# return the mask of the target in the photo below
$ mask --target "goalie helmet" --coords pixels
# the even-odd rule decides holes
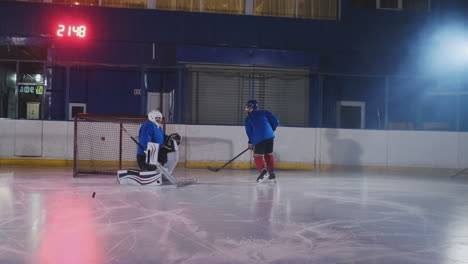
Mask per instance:
[[[257,110],[259,104],[258,103],[256,100],[250,100],[246,103],[245,107],[246,109],[248,108],[252,108],[253,110]]]
[[[160,111],[156,110],[151,110],[148,114],[148,120],[149,120],[154,123],[157,124],[156,118],[161,118],[162,120],[162,115]]]

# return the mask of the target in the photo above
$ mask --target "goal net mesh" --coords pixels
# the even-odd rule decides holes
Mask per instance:
[[[74,152],[73,173],[74,177],[84,174],[115,174],[118,169],[138,169],[136,158],[137,144],[123,131],[122,126],[134,138],[138,141],[138,132],[141,124],[147,120],[147,116],[121,116],[109,115],[87,114],[78,114],[74,120]]]

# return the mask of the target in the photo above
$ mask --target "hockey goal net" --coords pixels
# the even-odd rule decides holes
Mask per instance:
[[[121,116],[93,114],[78,114],[74,120],[74,151],[73,174],[74,177],[85,174],[114,174],[120,169],[138,169],[136,158],[137,146],[127,134],[123,131],[122,127],[124,127],[128,133],[138,140],[138,132],[141,124],[147,120],[147,116]]]

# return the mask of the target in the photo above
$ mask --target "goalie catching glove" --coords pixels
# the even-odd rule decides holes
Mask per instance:
[[[179,134],[177,133],[172,133],[174,134],[166,135],[165,138],[165,144],[160,148],[158,159],[159,163],[163,165],[167,163],[168,160],[167,155],[168,153],[176,151],[176,145],[180,145],[181,138]]]

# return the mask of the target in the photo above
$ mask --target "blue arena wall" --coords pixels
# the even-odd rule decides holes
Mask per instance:
[[[341,20],[334,21],[166,11],[8,2],[0,2],[0,42],[4,45],[36,45],[48,47],[49,55],[48,62],[52,70],[50,118],[61,120],[66,119],[64,109],[67,102],[88,102],[88,112],[120,114],[142,114],[145,110],[143,100],[133,97],[134,89],[142,89],[146,85],[142,79],[142,72],[148,72],[148,91],[166,91],[177,88],[176,108],[179,112],[177,122],[183,123],[186,110],[184,106],[185,86],[184,72],[179,64],[188,62],[251,65],[279,67],[307,67],[313,72],[330,73],[322,85],[317,80],[315,75],[311,74],[311,103],[310,126],[335,127],[335,100],[366,100],[366,129],[383,129],[384,97],[387,92],[391,99],[388,103],[388,121],[403,122],[415,119],[422,123],[431,115],[432,121],[449,121],[451,130],[468,130],[468,120],[463,122],[468,110],[463,103],[468,100],[463,97],[436,97],[429,92],[442,85],[449,90],[466,89],[466,77],[461,77],[461,84],[457,87],[440,83],[440,79],[449,79],[454,76],[428,76],[427,66],[421,58],[426,42],[435,28],[445,23],[460,22],[467,5],[461,1],[450,0],[446,1],[431,1],[431,12],[396,11],[351,8],[348,1],[342,1]],[[71,20],[81,21],[89,26],[89,36],[85,41],[59,40],[54,37],[54,27],[58,22]],[[425,102],[438,106],[426,109],[417,108],[414,102]],[[454,111],[458,111],[461,116],[459,123],[454,119]],[[67,67],[70,68],[70,78],[67,84]],[[318,98],[322,94],[324,99],[321,106]],[[318,112],[323,112],[321,117],[314,116]],[[388,79],[384,76],[401,76]],[[155,56],[153,60],[153,45],[155,49]]]

